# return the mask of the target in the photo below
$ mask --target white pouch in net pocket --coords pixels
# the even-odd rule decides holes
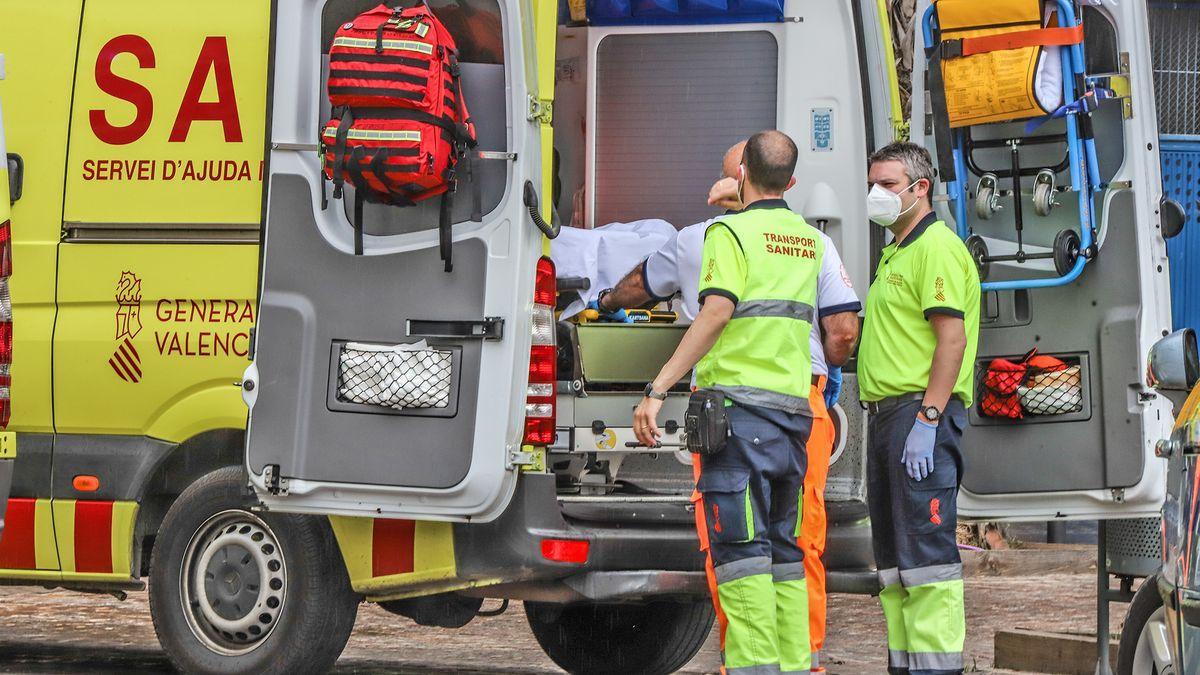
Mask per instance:
[[[413,344],[381,345],[349,342],[343,345],[339,358],[338,399],[349,402],[400,409],[445,408],[449,405],[452,375],[452,351],[429,348],[425,340]]]
[[[1054,415],[1078,412],[1083,409],[1083,397],[1081,383],[1080,366],[1076,365],[1065,369],[1038,372],[1029,378],[1025,385],[1019,387],[1018,392],[1022,406],[1026,412],[1035,415]]]

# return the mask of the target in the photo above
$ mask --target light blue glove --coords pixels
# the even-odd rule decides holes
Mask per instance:
[[[838,400],[842,385],[842,367],[831,367],[829,370],[824,391],[824,399],[828,410],[832,410]]]
[[[599,307],[598,300],[595,300],[587,304],[587,309],[591,309],[597,311],[603,320],[618,323],[634,323],[633,319],[628,316],[624,309],[619,309],[612,312],[606,312]]]
[[[931,474],[934,470],[933,452],[935,444],[937,427],[917,418],[905,441],[905,446],[901,461],[906,466],[907,474],[915,480],[919,481]]]

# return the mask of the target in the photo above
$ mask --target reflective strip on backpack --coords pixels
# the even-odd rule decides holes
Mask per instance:
[[[409,51],[432,55],[434,46],[424,43],[406,40],[383,40],[383,50]],[[343,47],[369,49],[375,49],[377,42],[373,39],[342,37],[336,37],[333,42],[332,47]]]
[[[393,141],[421,142],[421,132],[409,130],[376,130],[350,129],[345,138],[353,140]],[[327,129],[323,132],[326,138],[336,138],[336,129]]]

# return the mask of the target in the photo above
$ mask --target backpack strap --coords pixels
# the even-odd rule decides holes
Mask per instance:
[[[334,185],[333,198],[338,199],[343,198],[344,170],[344,165],[346,158],[346,144],[349,131],[354,119],[353,115],[348,106],[343,109],[335,137],[333,169],[333,181]]]
[[[457,186],[452,182],[450,187],[442,196],[439,215],[439,244],[440,256],[444,263],[444,272],[451,273],[453,268],[452,259],[452,240],[451,236],[453,195]]]
[[[362,146],[356,146],[352,151],[348,161],[348,169],[350,173],[352,183],[355,187],[354,220],[353,224],[354,234],[354,255],[362,255],[364,247],[363,236],[363,207],[366,191],[371,189],[363,175],[362,164],[364,163],[366,151]]]

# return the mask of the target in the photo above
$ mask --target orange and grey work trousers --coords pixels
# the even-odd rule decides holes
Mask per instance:
[[[807,673],[811,669],[806,574],[804,551],[799,542],[805,492],[806,445],[812,418],[759,407],[735,405],[728,408],[730,436],[723,451],[706,457],[693,456],[698,488],[693,497],[701,548],[706,554],[706,572],[720,627],[723,673],[730,675],[769,675],[773,673]]]
[[[813,416],[813,423],[807,446],[808,461],[804,484],[803,510],[799,543],[804,552],[809,608],[809,630],[812,658],[812,670],[820,670],[820,652],[824,646],[826,626],[826,573],[822,559],[826,544],[827,523],[824,496],[832,451],[836,438],[836,430],[824,399],[826,376],[815,376],[809,400]]]

